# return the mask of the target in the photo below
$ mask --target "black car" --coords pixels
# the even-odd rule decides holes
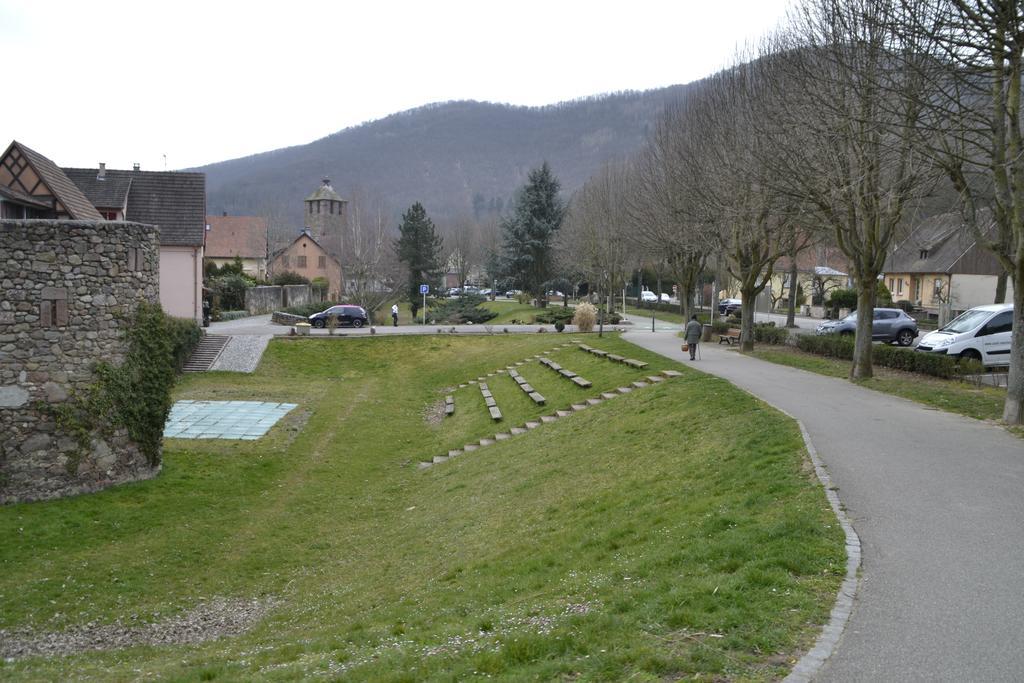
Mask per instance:
[[[358,328],[369,323],[367,312],[362,307],[354,305],[337,305],[329,308],[324,311],[311,315],[308,320],[313,327],[320,328],[327,327],[329,316],[336,316],[338,326],[350,326]]]

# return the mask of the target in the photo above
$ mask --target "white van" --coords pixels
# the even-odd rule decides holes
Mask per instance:
[[[965,312],[938,330],[925,335],[917,347],[918,351],[939,353],[977,360],[988,366],[1008,365],[1010,360],[1010,350],[1013,316],[1013,304],[994,304],[973,308]]]

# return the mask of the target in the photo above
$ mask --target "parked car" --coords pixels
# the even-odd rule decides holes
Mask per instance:
[[[901,309],[895,308],[875,308],[873,312],[872,333],[872,340],[888,342],[895,342],[902,346],[910,346],[918,334],[917,322]],[[822,322],[817,328],[815,333],[819,335],[828,334],[854,335],[856,331],[857,323],[857,312],[855,311],[839,320]]]
[[[517,289],[509,290],[505,293],[505,297],[512,299],[517,297],[523,293],[522,291]]]
[[[660,297],[660,302],[665,303],[669,303],[671,302],[671,298],[669,294],[665,293],[661,293],[659,299]]]
[[[917,348],[918,351],[944,354],[977,360],[987,366],[1009,365],[1013,318],[1013,304],[995,304],[980,306],[966,311],[941,328],[924,336]]]
[[[658,297],[653,291],[649,290],[642,290],[640,298],[641,302],[658,302]]]
[[[311,315],[308,319],[310,324],[314,327],[319,328],[325,328],[328,324],[328,318],[333,315],[337,317],[337,324],[340,326],[350,326],[358,328],[369,323],[367,312],[362,307],[354,305],[337,305],[329,308],[324,311]]]
[[[739,299],[727,298],[719,301],[718,307],[720,315],[729,315],[742,308],[742,301]]]

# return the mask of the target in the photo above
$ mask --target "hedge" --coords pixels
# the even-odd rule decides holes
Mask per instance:
[[[755,342],[766,343],[772,345],[778,345],[785,344],[789,336],[789,330],[785,328],[776,327],[774,322],[754,324],[754,336]]]
[[[958,377],[962,375],[980,373],[983,369],[980,363],[952,356],[921,352],[906,348],[887,345],[874,345],[872,352],[872,358],[874,365],[946,379]],[[799,335],[797,339],[797,347],[806,352],[847,360],[853,360],[854,337],[843,335]]]

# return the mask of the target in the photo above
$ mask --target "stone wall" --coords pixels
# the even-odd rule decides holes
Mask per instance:
[[[97,490],[113,484],[150,477],[157,473],[122,429],[104,438],[94,437],[86,450],[69,434],[62,433],[48,413],[39,409],[39,403],[56,404],[93,383],[92,365],[99,360],[119,365],[127,349],[123,329],[138,303],[159,301],[159,235],[157,227],[133,223],[32,220],[28,221],[0,221],[0,485],[0,503],[44,499]]]
[[[285,286],[259,286],[246,289],[245,298],[245,306],[248,313],[255,315],[273,312],[286,307],[306,304],[312,301],[311,287],[307,285],[287,285]]]

